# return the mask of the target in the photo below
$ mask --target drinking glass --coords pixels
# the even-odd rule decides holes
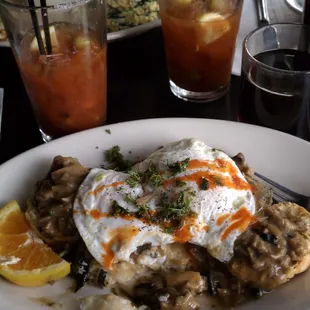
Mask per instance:
[[[310,42],[310,27],[299,24],[274,24],[257,29],[246,37],[243,46],[242,74],[241,101],[240,99],[239,120],[241,121],[263,126],[279,130],[296,135],[302,136],[301,128],[306,128],[303,123],[310,120],[305,116],[308,114],[310,85],[309,81],[310,73],[310,56],[309,52]]]
[[[232,65],[235,48],[235,44],[238,31],[243,0],[159,0],[160,12],[165,43],[166,58],[169,74],[170,88],[174,95],[184,100],[198,102],[205,102],[215,100],[225,95],[229,86]]]
[[[43,140],[47,142],[55,138],[85,129],[103,125],[106,118],[106,51],[107,47],[106,40],[106,16],[104,0],[86,0],[70,1],[66,3],[56,1],[46,4],[45,0],[33,2],[33,0],[0,0],[0,11],[7,34],[27,92],[33,108]]]

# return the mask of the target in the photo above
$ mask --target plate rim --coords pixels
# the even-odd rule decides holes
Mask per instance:
[[[211,122],[217,123],[228,124],[232,126],[238,126],[246,128],[252,128],[259,131],[265,131],[267,135],[269,131],[272,132],[280,137],[281,136],[287,139],[293,140],[308,147],[310,153],[310,142],[307,141],[295,136],[273,129],[261,126],[251,124],[228,120],[215,119],[205,118],[197,118],[175,117],[168,117],[166,118],[153,118],[134,120],[109,124],[85,130],[65,136],[37,146],[19,154],[11,158],[5,162],[0,165],[0,174],[3,167],[8,165],[22,157],[26,154],[28,154],[42,148],[53,148],[53,146],[66,140],[69,140],[73,137],[91,134],[92,132],[101,131],[107,129],[112,129],[117,126],[125,126],[128,124],[139,124],[143,125],[143,123],[148,122],[157,122],[162,121],[166,122],[173,121],[180,121],[178,122],[191,121]]]
[[[298,13],[302,13],[303,11],[302,5],[301,7],[299,4],[297,4],[296,0],[285,0],[286,4],[292,9],[296,12]]]
[[[146,23],[132,27],[117,31],[107,33],[107,41],[108,43],[116,41],[138,35],[157,27],[161,26],[161,21],[160,19],[156,19],[156,20]]]

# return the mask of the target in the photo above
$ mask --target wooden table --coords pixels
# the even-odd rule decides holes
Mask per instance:
[[[158,28],[139,36],[122,41],[108,44],[108,124],[139,119],[166,117],[189,117],[237,120],[240,78],[233,75],[229,94],[225,98],[211,103],[203,104],[187,103],[174,97],[169,90],[161,29]],[[0,148],[0,163],[5,161],[31,148],[43,143],[40,136],[27,96],[11,51],[7,48],[0,48],[0,88],[4,88],[4,108]],[[269,0],[271,13],[273,21],[298,21],[301,16],[293,12],[285,5],[284,0]]]

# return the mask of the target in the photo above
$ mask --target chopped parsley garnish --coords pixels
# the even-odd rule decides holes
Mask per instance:
[[[68,254],[69,250],[68,252],[68,249],[65,249],[58,254],[60,257],[63,257]]]
[[[143,179],[140,173],[139,173],[136,171],[132,170],[128,172],[129,176],[130,177],[126,180],[127,184],[131,187],[134,187],[141,183]]]
[[[168,234],[172,234],[174,231],[175,230],[174,227],[168,227],[164,229],[164,232]]]
[[[118,215],[130,215],[131,213],[131,212],[122,207],[115,201],[114,200],[111,208],[110,216],[111,215],[113,216]]]
[[[111,130],[110,129],[106,129],[105,132],[108,132],[106,133],[111,134]]]
[[[138,210],[134,212],[129,211],[126,209],[122,207],[115,201],[113,201],[110,214],[111,216],[122,215],[132,215],[137,217],[138,218],[143,218],[150,219],[150,212],[149,214],[150,208],[146,205],[145,204],[141,205],[137,204],[137,202],[131,195],[127,194],[128,195],[125,195],[124,199],[126,202],[134,204],[135,206]]]
[[[148,205],[144,204],[140,204],[132,196],[128,194],[123,197],[126,202],[134,204],[138,211],[129,211],[121,206],[115,201],[113,201],[110,214],[112,216],[132,215],[138,218],[143,218],[152,223],[159,224],[166,233],[173,233],[175,229],[179,229],[184,224],[184,218],[190,216],[194,216],[195,212],[192,211],[190,207],[191,198],[189,197],[193,195],[193,192],[187,191],[183,191],[178,195],[176,200],[170,200],[167,193],[163,193],[157,209],[156,211],[152,211]],[[170,221],[170,225],[166,223]],[[167,224],[169,225],[167,228]]]
[[[154,162],[150,162],[148,169],[144,172],[143,177],[145,182],[149,181],[154,187],[157,187],[161,185],[163,181],[163,177],[158,173],[156,167],[153,163]]]
[[[192,196],[196,196],[197,192],[193,190],[191,191],[187,191],[188,194]]]
[[[50,210],[49,213],[50,216],[55,216],[56,214],[56,212],[52,210]]]
[[[149,214],[150,209],[147,205],[143,204],[145,205],[136,205],[137,209],[138,207],[138,212],[137,210],[136,214],[138,217],[142,217],[145,218],[150,219],[150,212]]]
[[[216,148],[212,148],[212,152],[216,152],[215,151],[226,153],[220,149]]]
[[[147,205],[143,204],[138,204],[137,199],[134,199],[130,194],[126,194],[128,195],[125,195],[124,199],[126,202],[134,204],[138,211],[130,213],[133,214],[139,218],[143,217],[149,219],[150,217],[150,212],[149,214],[150,209]]]
[[[212,178],[214,179],[215,183],[215,185],[220,186],[224,186],[223,181],[219,176],[217,176],[213,175]]]
[[[203,190],[207,190],[209,187],[209,183],[208,179],[207,179],[203,177],[202,178],[200,185],[200,189]]]
[[[170,199],[166,193],[163,193],[157,207],[156,211],[152,210],[145,203],[139,204],[139,200],[133,198],[130,194],[125,194],[124,199],[125,201],[134,205],[137,210],[132,212],[122,207],[115,201],[113,201],[110,214],[111,216],[122,215],[132,215],[138,218],[144,218],[153,223],[157,223],[162,226],[165,231],[172,233],[179,224],[184,222],[184,218],[196,214],[190,209],[191,197],[197,193],[186,190],[178,194],[177,199]],[[131,188],[141,184],[149,182],[151,184],[155,187],[160,186],[164,180],[160,173],[157,170],[155,166],[151,161],[148,168],[143,174],[131,169],[130,171],[131,163],[125,161],[117,145],[110,150],[106,152],[108,161],[112,163],[116,162],[116,166],[120,169],[126,167],[129,175],[126,182]],[[168,166],[170,172],[174,174],[185,171],[189,164],[189,157],[184,160],[177,162]],[[176,186],[181,187],[186,186],[187,183],[181,180],[176,180]],[[167,222],[171,222],[173,226],[165,227]],[[165,225],[162,224],[166,221]]]
[[[180,180],[176,180],[176,186],[178,187],[182,187],[186,186],[187,183],[184,181]]]
[[[95,178],[95,181],[98,182],[99,182],[104,178],[105,174],[103,173],[98,174]]]
[[[163,180],[162,176],[156,173],[155,173],[151,175],[150,179],[149,179],[151,184],[155,187],[157,187],[161,185],[163,181]]]
[[[157,172],[155,165],[151,162],[149,165],[149,167],[144,173],[140,173],[136,171],[132,170],[128,172],[130,175],[126,182],[132,187],[134,187],[138,185],[138,184],[150,182],[154,187],[158,187],[162,184],[163,180],[162,176]]]
[[[153,173],[157,173],[156,167],[154,163],[152,162],[150,162],[149,165],[148,169],[144,172],[144,174],[146,178],[150,178],[150,177]]]
[[[126,194],[124,198],[125,201],[129,203],[131,203],[135,205],[136,205],[136,201],[130,194]]]
[[[110,165],[111,163],[113,169],[119,171],[127,171],[132,167],[132,163],[128,160],[125,160],[123,155],[120,153],[120,149],[119,146],[115,146],[105,152],[106,158],[109,163]]]
[[[175,175],[186,170],[187,166],[188,168],[190,158],[186,158],[185,160],[176,162],[177,163],[171,164],[167,164],[169,171],[172,172],[173,175]]]
[[[178,196],[176,200],[177,201],[170,202],[166,193],[162,194],[162,197],[160,202],[159,203],[159,212],[157,215],[158,219],[168,221],[175,220],[179,220],[184,217],[193,215],[194,214],[190,207],[190,204],[191,200],[188,196],[187,192],[183,190]]]

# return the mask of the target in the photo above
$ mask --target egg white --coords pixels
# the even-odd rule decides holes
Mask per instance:
[[[243,231],[239,229],[234,229],[223,239],[224,232],[231,224],[231,218],[228,217],[220,223],[216,220],[223,214],[234,215],[241,208],[246,209],[250,214],[255,215],[255,199],[250,189],[239,189],[223,186],[217,186],[211,189],[201,190],[196,182],[187,182],[185,187],[177,187],[173,181],[166,186],[153,187],[150,183],[131,187],[125,182],[130,175],[126,173],[96,168],[91,170],[79,189],[74,204],[74,219],[76,226],[88,249],[97,261],[103,265],[104,269],[111,268],[106,259],[112,253],[114,263],[122,261],[131,261],[131,254],[144,244],[149,243],[153,246],[162,246],[176,241],[174,235],[165,231],[160,225],[146,222],[135,217],[107,216],[111,211],[113,201],[117,202],[120,206],[131,212],[137,211],[137,207],[132,203],[128,202],[125,197],[129,194],[134,199],[147,196],[147,206],[156,212],[163,192],[167,194],[170,199],[185,190],[196,193],[191,197],[190,209],[197,215],[189,225],[190,239],[186,241],[206,248],[212,256],[223,262],[230,260],[233,254],[233,247],[236,239]],[[180,178],[201,171],[214,172],[212,167],[200,167],[185,170],[173,176],[169,171],[167,164],[172,164],[186,159],[213,162],[220,159],[228,163],[237,170],[237,175],[240,180],[246,182],[244,177],[230,157],[222,151],[213,149],[201,141],[194,139],[186,139],[169,144],[152,154],[142,162],[136,165],[133,169],[141,173],[147,170],[152,162],[165,180]],[[226,178],[232,178],[229,171],[216,171],[217,175],[221,175]],[[95,212],[99,216],[94,216]]]

